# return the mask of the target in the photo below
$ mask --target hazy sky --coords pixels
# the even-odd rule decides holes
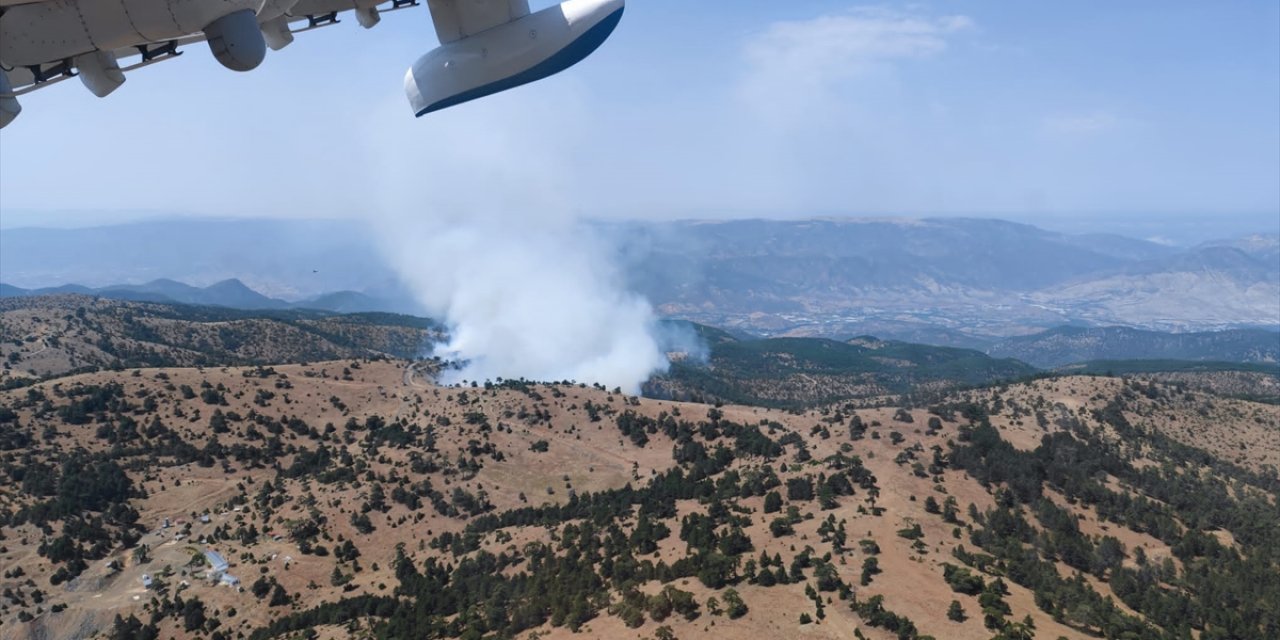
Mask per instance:
[[[0,134],[0,223],[108,221],[142,212],[197,215],[362,216],[372,208],[432,207],[456,215],[497,207],[616,217],[691,217],[901,214],[978,214],[1049,220],[1074,215],[1202,214],[1280,220],[1280,6],[1273,0],[1208,2],[935,2],[870,5],[828,1],[738,2],[632,0],[614,38],[579,66],[549,80],[415,120],[402,93],[402,74],[418,55],[437,45],[426,7],[389,14],[370,32],[349,17],[338,26],[305,34],[250,74],[227,72],[198,44],[180,59],[135,72],[116,94],[97,100],[75,80],[23,97],[24,113]]]

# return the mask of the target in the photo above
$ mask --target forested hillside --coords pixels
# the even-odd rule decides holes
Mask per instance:
[[[58,379],[0,393],[0,493],[1,628],[6,637],[284,637],[298,633],[328,637],[573,637],[574,630],[595,637],[926,638],[1268,638],[1280,633],[1278,564],[1280,417],[1275,406],[1213,396],[1182,384],[1095,377],[1064,377],[939,395],[927,404],[856,407],[839,403],[801,412],[650,400],[583,385],[511,383],[442,388],[404,361],[360,359],[268,367],[107,371]],[[219,552],[244,591],[220,584],[203,551]]]
[[[934,391],[1028,377],[1038,370],[1017,360],[991,358],[980,351],[879,340],[865,336],[845,342],[816,338],[735,339],[723,334],[711,344],[706,359],[677,359],[667,374],[654,377],[645,386],[646,395],[706,402],[728,402],[780,407],[805,407],[844,400]]]

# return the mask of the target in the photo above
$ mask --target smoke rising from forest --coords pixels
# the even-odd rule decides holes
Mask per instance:
[[[436,346],[434,355],[464,362],[445,382],[518,378],[546,381],[570,380],[605,384],[634,394],[653,372],[665,370],[667,361],[659,345],[656,315],[647,301],[625,289],[611,243],[597,229],[582,222],[572,209],[573,175],[565,156],[580,147],[573,138],[576,101],[533,91],[476,103],[419,120],[420,138],[378,141],[393,152],[379,154],[385,183],[379,190],[382,200],[376,219],[385,254],[421,304],[450,327],[449,342]]]

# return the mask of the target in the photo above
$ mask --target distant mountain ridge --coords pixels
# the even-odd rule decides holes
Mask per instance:
[[[700,401],[751,402],[780,407],[801,407],[850,399],[942,390],[1038,376],[1045,370],[1149,373],[1198,371],[1264,373],[1280,379],[1280,332],[1245,330],[1176,335],[1118,327],[1102,328],[1065,327],[1005,341],[984,350],[939,346],[861,336],[846,340],[789,337],[759,338],[677,319],[659,322],[659,337],[672,362],[669,371],[653,377],[644,387],[650,396]],[[66,293],[43,295],[7,295],[0,299],[0,359],[5,362],[4,372],[27,378],[58,375],[87,368],[245,364],[328,359],[376,352],[409,359],[423,355],[429,343],[444,338],[447,328],[429,319],[389,313],[348,313],[292,308],[247,308],[133,300],[146,293],[112,286],[108,292],[125,298]],[[258,294],[246,297],[244,285],[232,283],[201,289],[170,281],[151,286],[182,296],[226,294],[233,300],[272,300]]]
[[[1280,326],[1280,261],[1276,261],[1270,234],[1182,249],[1120,236],[1063,234],[1001,220],[944,218],[940,219],[752,220],[619,225],[619,231],[647,248],[635,257],[635,283],[665,314],[758,333],[838,337],[865,333],[911,340],[923,333],[951,330],[977,338],[1025,333],[1027,329],[1079,323],[1187,331],[1247,326]]]
[[[1200,246],[1205,247],[1228,247],[1237,249],[1264,263],[1272,265],[1280,265],[1280,234],[1252,234],[1237,238],[1207,242]]]
[[[902,340],[891,331],[890,338],[861,337],[847,341],[853,345],[877,343],[877,349],[889,344],[914,344],[973,350],[994,358],[1013,358],[1043,369],[1098,360],[1177,360],[1280,364],[1280,330],[1256,328],[1198,332],[1154,331],[1121,326],[1088,327],[1060,326],[1032,334],[998,339],[981,339],[946,330],[920,331]],[[246,310],[316,310],[338,313],[403,312],[393,303],[353,291],[334,292],[295,302],[268,297],[233,279],[200,288],[166,278],[139,285],[113,285],[96,289],[73,284],[30,291],[0,282],[0,298],[28,297],[67,294],[90,295],[114,300],[219,307]],[[710,347],[752,339],[751,334],[724,330],[695,322],[668,320],[666,324],[688,328]]]
[[[1015,358],[1041,368],[1050,368],[1096,360],[1165,360],[1218,361],[1277,365],[1280,361],[1280,333],[1262,329],[1242,329],[1211,332],[1173,333],[1142,330],[1125,327],[1060,327],[1036,334],[1005,339],[984,350],[991,356]]]
[[[169,279],[159,279],[139,285],[113,285],[97,288],[73,284],[37,289],[26,289],[0,282],[0,298],[51,295],[71,293],[128,301],[215,306],[249,310],[292,309],[311,309],[344,313],[375,312],[403,312],[405,306],[353,291],[338,291],[294,302],[266,296],[252,289],[239,280],[234,278],[215,283],[206,287],[197,287]]]
[[[1280,234],[1267,232],[1180,247],[1112,234],[1067,234],[1002,220],[970,218],[825,218],[817,219],[592,223],[606,251],[617,255],[627,287],[647,298],[661,314],[757,335],[845,338],[859,335],[978,348],[1008,336],[1023,335],[1063,325],[1124,326],[1153,330],[1188,332],[1257,326],[1280,327]],[[6,229],[0,236],[0,280],[32,290],[73,281],[97,289],[123,282],[148,282],[161,277],[200,285],[236,279],[267,298],[335,310],[379,309],[407,313],[423,313],[366,226],[355,221],[243,220],[175,220],[86,229]],[[252,298],[237,304],[274,304]]]

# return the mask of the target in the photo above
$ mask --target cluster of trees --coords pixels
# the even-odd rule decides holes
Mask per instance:
[[[655,622],[662,622],[672,615],[677,614],[690,621],[700,617],[701,607],[694,598],[692,593],[667,584],[657,594],[646,595],[633,587],[622,593],[619,601],[609,608],[610,614],[617,616],[632,628],[640,626],[645,622],[645,613]],[[575,626],[570,625],[571,630],[577,630]],[[740,597],[736,601],[742,603]]]
[[[17,488],[35,501],[13,512],[0,512],[0,525],[13,526],[30,523],[46,530],[47,535],[38,548],[38,552],[58,567],[51,577],[51,583],[56,585],[76,577],[88,567],[88,562],[103,558],[118,545],[132,546],[139,537],[138,512],[128,503],[131,498],[140,496],[125,471],[108,454],[73,451],[57,467],[29,459],[26,464],[3,464],[3,470]],[[61,522],[61,535],[54,535],[50,524]]]
[[[996,508],[982,515],[970,539],[1004,567],[1008,578],[1035,591],[1037,605],[1063,622],[1107,636],[1145,638],[1198,634],[1203,638],[1273,637],[1280,633],[1280,580],[1274,579],[1280,563],[1280,520],[1268,480],[1220,462],[1206,453],[1132,427],[1124,416],[1124,398],[1118,397],[1094,415],[1102,424],[1123,436],[1121,447],[1101,428],[1091,429],[1076,420],[1068,424],[1070,430],[1045,435],[1035,451],[1021,452],[1004,440],[982,412],[970,413],[974,423],[962,431],[961,441],[952,449],[950,462],[986,484],[999,485]],[[1049,489],[1096,510],[1100,517],[1163,540],[1184,565],[1179,572],[1172,562],[1157,565],[1135,550],[1136,569],[1123,564],[1130,553],[1117,538],[1082,534],[1076,517],[1045,497]],[[1109,582],[1116,596],[1146,619],[1129,616],[1093,589],[1082,577],[1062,578],[1052,562],[1056,561]],[[1233,532],[1238,548],[1224,546],[1210,531],[1221,528]],[[1099,477],[1115,477],[1133,491],[1117,491],[1100,482]],[[1134,456],[1140,450],[1160,464],[1135,465]],[[991,564],[967,553],[961,559],[974,567]],[[1039,529],[1026,520],[1027,513],[1038,521]]]
[[[563,503],[531,506],[475,516],[461,533],[441,532],[428,543],[431,548],[451,553],[456,561],[447,564],[433,556],[420,563],[402,553],[395,567],[399,583],[395,605],[372,605],[365,599],[296,615],[260,632],[259,637],[298,627],[306,620],[377,608],[377,637],[433,636],[508,637],[545,624],[577,629],[606,610],[634,627],[649,619],[659,622],[674,614],[693,619],[703,610],[736,618],[747,613],[747,605],[731,586],[743,582],[766,586],[812,581],[813,594],[836,592],[849,599],[853,590],[839,579],[831,553],[819,555],[807,546],[787,562],[778,554],[758,554],[745,529],[752,523],[736,500],[764,496],[768,510],[787,511],[790,523],[802,520],[799,504],[816,501],[823,505],[840,495],[851,495],[859,488],[876,491],[876,480],[856,456],[838,454],[820,462],[817,475],[793,476],[784,483],[773,463],[795,440],[770,438],[782,425],[740,425],[712,412],[706,421],[691,423],[666,414],[654,420],[625,410],[614,417],[622,433],[640,447],[658,432],[671,438],[678,466],[651,478],[645,486],[575,494]],[[488,551],[484,541],[505,528],[536,525],[552,531],[553,544],[529,543],[518,550]],[[848,541],[844,522],[829,518],[819,527],[821,538],[840,554]],[[673,584],[684,578],[696,579],[709,589],[723,591],[703,604]],[[675,534],[685,545],[685,554],[672,562],[654,555],[661,541]],[[677,516],[677,501],[696,500],[703,508],[680,518],[675,527],[665,524]],[[644,595],[637,587],[652,580],[667,585],[655,595]],[[738,458],[753,461],[749,467],[729,468]]]
[[[921,635],[913,621],[906,617],[895,613],[885,608],[882,595],[875,595],[864,601],[853,600],[852,608],[868,625],[885,629],[895,634],[898,640],[933,640],[932,636]]]

